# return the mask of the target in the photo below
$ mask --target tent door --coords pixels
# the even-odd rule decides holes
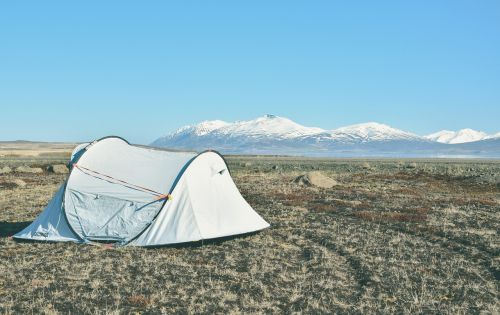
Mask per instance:
[[[143,202],[127,200],[105,195],[87,193],[70,189],[67,193],[67,199],[65,205],[66,213],[75,213],[70,222],[75,222],[84,239],[91,240],[116,241],[125,241],[132,238],[143,230],[150,223],[152,219],[161,208],[163,202],[155,200],[148,202]]]

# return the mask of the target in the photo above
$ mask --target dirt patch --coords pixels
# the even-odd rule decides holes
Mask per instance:
[[[21,187],[21,188],[26,186],[26,182],[24,180],[18,179],[14,179],[12,180],[1,180],[0,183],[0,187],[8,189],[12,189],[14,188]]]

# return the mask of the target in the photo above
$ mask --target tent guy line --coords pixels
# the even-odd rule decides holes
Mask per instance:
[[[118,179],[114,177],[98,172],[82,166],[74,162],[73,167],[75,167],[84,173],[85,173],[90,176],[104,180],[108,180],[107,179],[103,179],[93,175],[86,173],[89,172],[94,173],[107,178],[113,180],[117,181],[119,183],[113,182],[113,183],[117,184],[121,184],[122,186],[127,187],[132,189],[136,189],[142,191],[148,192],[156,196],[156,200],[168,199],[171,200],[172,198],[171,194],[164,194],[153,190],[148,188],[133,184],[123,180]]]

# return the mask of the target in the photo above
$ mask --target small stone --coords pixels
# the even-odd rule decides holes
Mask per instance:
[[[0,174],[7,174],[12,172],[12,169],[10,167],[6,166],[2,168],[0,168]]]
[[[66,165],[62,164],[59,164],[55,165],[50,165],[47,169],[49,172],[57,174],[65,174],[69,172],[69,171]]]
[[[25,187],[27,183],[20,179],[13,179],[15,180],[4,181],[0,181],[0,187],[6,189],[12,189],[20,187]]]
[[[31,173],[36,174],[43,173],[43,170],[40,168],[33,168],[26,166],[21,166],[17,168],[16,167],[16,172],[23,173]]]
[[[294,181],[294,182],[299,184],[300,185],[311,187],[312,186],[323,188],[330,188],[338,184],[335,180],[328,177],[322,174],[322,173],[318,171],[314,171],[308,173],[304,175],[298,176]]]
[[[417,164],[414,162],[409,164],[406,166],[406,167],[410,169],[414,169],[417,168]]]
[[[15,180],[11,181],[19,187],[24,187],[26,186],[26,182],[22,181],[24,180],[18,179],[13,179]]]

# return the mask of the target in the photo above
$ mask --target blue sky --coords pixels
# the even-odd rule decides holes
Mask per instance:
[[[97,1],[13,1],[0,3],[0,140],[24,139],[54,141],[83,141],[111,134],[121,135],[137,143],[147,143],[183,125],[208,119],[239,120],[251,119],[269,113],[287,117],[305,125],[330,129],[359,122],[376,121],[423,135],[441,129],[475,128],[491,133],[500,131],[500,0],[434,1]]]

